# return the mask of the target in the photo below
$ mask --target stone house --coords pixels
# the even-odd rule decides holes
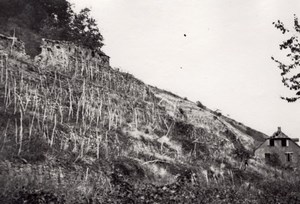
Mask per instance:
[[[271,159],[272,155],[277,154],[280,161],[283,166],[290,167],[295,167],[300,166],[300,146],[296,143],[300,140],[298,139],[294,139],[289,137],[285,134],[282,132],[280,127],[278,127],[278,129],[272,136],[268,138],[256,149],[254,153],[256,158],[258,158],[266,161],[266,162]]]

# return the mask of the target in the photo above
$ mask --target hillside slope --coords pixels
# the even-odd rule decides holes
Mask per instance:
[[[173,201],[187,203],[186,199],[193,203],[191,199],[200,199],[195,195],[184,195],[189,191],[186,186],[217,184],[222,180],[226,185],[230,183],[235,188],[262,178],[272,171],[259,161],[251,159],[254,148],[267,136],[208,109],[199,107],[194,103],[170,93],[148,85],[130,75],[109,66],[109,57],[100,51],[96,52],[65,42],[44,40],[41,50],[41,54],[32,59],[25,55],[23,42],[0,35],[0,129],[2,133],[0,141],[0,180],[5,184],[1,189],[0,198],[15,202],[36,200],[41,197],[59,203],[146,203],[161,202],[172,197]],[[244,160],[249,160],[249,166],[244,165]],[[210,203],[205,199],[198,203]],[[244,198],[242,194],[236,198]]]

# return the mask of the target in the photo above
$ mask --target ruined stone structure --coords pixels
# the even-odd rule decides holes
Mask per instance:
[[[79,46],[71,42],[51,40],[47,39],[43,39],[41,46],[41,53],[34,58],[34,64],[41,69],[46,68],[52,68],[65,70],[69,70],[74,67],[79,70],[84,71],[94,69],[109,68],[109,57],[99,49],[97,50],[93,50]],[[33,61],[26,54],[25,47],[25,43],[15,37],[10,37],[0,34],[0,63],[3,64],[7,55],[12,54],[25,58],[30,61]]]
[[[17,52],[17,53],[25,55],[25,43],[20,40],[14,37],[10,37],[0,34],[0,50],[2,50],[6,52],[7,53],[13,52]]]
[[[58,66],[64,69],[68,69],[68,67],[81,67],[94,66],[95,68],[104,67],[109,67],[109,56],[108,56],[100,50],[93,50],[79,46],[71,42],[51,40],[47,39],[43,39],[41,47],[41,53],[35,57],[35,64],[40,66],[41,68],[51,66]]]
[[[280,127],[278,127],[278,130],[255,150],[255,154],[256,158],[258,158],[266,161],[266,162],[270,159],[272,155],[277,154],[281,163],[283,166],[287,166],[294,167],[299,166],[300,162],[300,148],[298,144],[297,145],[298,139],[292,139],[282,132]]]

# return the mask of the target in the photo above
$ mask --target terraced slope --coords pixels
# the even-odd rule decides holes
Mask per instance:
[[[14,40],[2,36],[0,43],[0,132],[2,132],[0,141],[1,179],[7,185],[14,185],[14,193],[4,186],[1,196],[16,194],[23,186],[33,191],[42,187],[43,192],[62,192],[70,204],[76,200],[92,199],[104,202],[116,202],[114,193],[124,193],[124,197],[134,195],[132,188],[140,183],[158,186],[171,185],[182,179],[188,182],[215,183],[219,178],[242,184],[250,179],[249,174],[261,175],[268,170],[256,160],[250,160],[249,167],[245,170],[243,166],[245,160],[251,158],[253,149],[259,142],[264,140],[265,135],[208,109],[199,107],[194,103],[170,93],[148,85],[130,75],[109,66],[109,58],[103,53],[94,53],[90,50],[79,47],[71,43],[45,40],[43,45],[41,54],[34,59],[30,59],[22,50],[22,44],[13,44]],[[23,199],[22,195],[18,194]]]

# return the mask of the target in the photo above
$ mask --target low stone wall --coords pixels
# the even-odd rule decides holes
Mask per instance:
[[[26,54],[25,49],[25,43],[20,40],[14,37],[10,37],[0,34],[0,50],[9,53],[13,52],[17,52],[21,54]]]

